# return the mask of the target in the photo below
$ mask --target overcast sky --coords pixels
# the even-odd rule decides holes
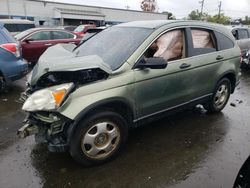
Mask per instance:
[[[160,12],[165,11],[169,11],[173,13],[177,18],[181,18],[186,17],[192,10],[199,9],[200,11],[200,7],[199,0],[157,0],[159,11]],[[133,10],[140,10],[140,2],[143,0],[48,0],[50,1],[54,1],[70,3],[83,4],[88,5],[101,6],[117,8],[124,8],[128,6]],[[250,0],[222,0],[222,11],[228,16],[233,17],[231,18],[244,17],[246,15],[250,16]],[[209,14],[213,15],[218,13],[218,10],[219,0],[205,0],[204,7],[204,12],[208,12]]]

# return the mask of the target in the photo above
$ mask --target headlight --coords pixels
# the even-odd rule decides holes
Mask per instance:
[[[40,90],[32,94],[25,102],[22,108],[25,111],[33,111],[50,110],[54,110],[58,108],[61,104],[65,98],[72,88],[73,87],[73,83],[66,83],[68,84],[64,84],[48,88]]]

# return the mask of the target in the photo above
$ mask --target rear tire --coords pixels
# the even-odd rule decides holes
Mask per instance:
[[[229,79],[227,78],[223,78],[217,83],[216,88],[213,94],[211,99],[208,104],[208,112],[213,113],[217,113],[224,109],[229,99],[231,92],[231,83]]]
[[[114,112],[110,111],[102,111],[96,113],[88,118],[81,120],[78,124],[77,128],[74,132],[73,136],[71,137],[69,150],[71,155],[76,161],[84,166],[92,166],[101,164],[111,160],[115,158],[119,154],[127,139],[128,132],[128,128],[127,123],[122,116]]]

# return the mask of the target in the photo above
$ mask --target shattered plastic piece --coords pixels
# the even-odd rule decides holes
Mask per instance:
[[[236,107],[236,104],[232,102],[229,104],[234,107]]]

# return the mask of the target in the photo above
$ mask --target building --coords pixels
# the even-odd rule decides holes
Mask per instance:
[[[2,0],[0,2],[0,18],[28,19],[34,21],[35,21],[36,25],[76,25],[88,23],[92,23],[98,25],[112,24],[131,21],[138,20],[146,20],[167,19],[167,15],[162,13],[154,13],[123,9],[119,9],[103,7],[81,5],[57,2],[54,2],[47,0]]]

